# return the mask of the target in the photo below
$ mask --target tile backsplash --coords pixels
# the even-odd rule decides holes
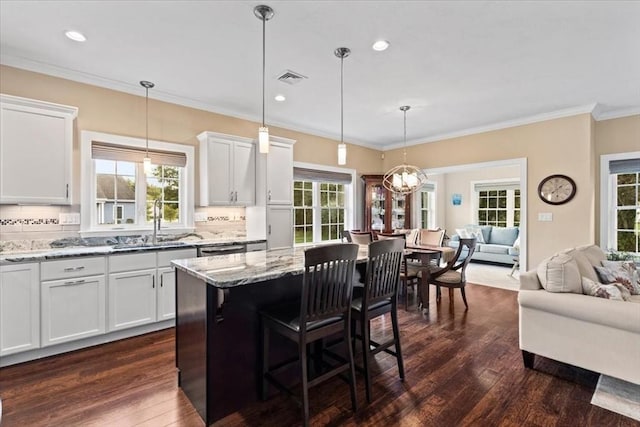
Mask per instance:
[[[80,225],[64,225],[59,222],[60,214],[79,213],[80,209],[79,205],[67,206],[38,206],[0,205],[0,240],[39,239],[56,239],[68,237],[79,237]],[[195,222],[195,231],[212,232],[219,236],[242,237],[246,235],[245,207],[199,207],[195,209],[197,219],[203,220]]]

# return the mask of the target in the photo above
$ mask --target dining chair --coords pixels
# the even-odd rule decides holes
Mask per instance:
[[[362,245],[367,245],[374,240],[372,231],[349,231],[351,242],[356,243]]]
[[[426,310],[429,306],[429,285],[436,285],[436,299],[439,303],[441,299],[441,287],[445,287],[449,289],[449,293],[450,305],[453,305],[453,289],[458,288],[461,290],[462,298],[466,308],[468,309],[468,305],[465,292],[466,278],[465,272],[468,265],[475,250],[476,242],[476,238],[461,238],[459,246],[453,259],[446,266],[439,268],[434,268],[420,272],[419,275],[427,274],[427,287],[422,293]]]
[[[438,246],[436,247],[442,246],[445,234],[445,230],[441,229],[431,230],[433,229],[420,229],[419,241],[420,245],[427,246]]]
[[[297,303],[266,308],[260,314],[262,329],[261,337],[262,349],[261,357],[262,373],[261,390],[263,399],[267,398],[269,382],[291,395],[302,408],[304,426],[309,426],[309,404],[308,393],[310,388],[336,375],[347,372],[349,381],[353,411],[357,410],[355,378],[355,368],[351,340],[351,312],[353,276],[358,252],[358,244],[342,243],[306,249],[305,254],[305,266],[303,277],[301,301]],[[320,361],[329,371],[319,373],[312,379],[308,374],[307,345],[342,332],[345,349],[346,359],[320,347]],[[298,357],[271,367],[269,360],[269,336],[271,330],[298,344]],[[276,378],[276,374],[290,367],[294,363],[300,363],[301,397],[297,396]],[[321,358],[325,353],[335,362],[333,364]]]
[[[378,240],[369,244],[369,253],[363,293],[362,297],[352,300],[352,335],[355,339],[359,338],[362,344],[363,364],[367,402],[371,402],[371,363],[374,356],[379,352],[383,351],[396,357],[400,379],[404,381],[404,368],[399,333],[397,309],[397,294],[403,257],[404,245],[400,239]],[[390,312],[393,333],[393,337],[385,342],[378,343],[370,339],[370,320]],[[355,332],[357,324],[360,325],[359,334]],[[391,350],[391,346],[395,347],[395,351]]]
[[[409,287],[411,286],[415,294],[415,287],[419,281],[419,277],[420,265],[414,263],[408,262],[406,257],[404,255],[401,270],[401,280],[402,286],[401,290],[403,295],[405,312],[406,310],[407,312],[409,303],[408,292]],[[406,247],[406,233],[381,233],[383,232],[377,234],[378,240],[395,239],[401,239]]]

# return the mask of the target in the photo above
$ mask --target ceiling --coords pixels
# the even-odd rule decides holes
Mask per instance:
[[[276,16],[266,24],[266,123],[340,140],[340,61],[333,53],[336,47],[348,46],[353,52],[344,61],[344,141],[386,150],[403,144],[402,104],[412,106],[407,115],[407,140],[410,144],[551,117],[595,110],[594,116],[605,118],[640,113],[640,2],[594,1],[523,2],[329,1],[268,1]],[[145,96],[139,80],[150,80],[156,84],[149,97],[257,121],[261,120],[262,23],[253,15],[254,1],[0,1],[0,61],[5,64]],[[287,85],[274,78],[287,69],[309,77],[296,85]],[[84,44],[71,41],[62,34],[69,29],[81,31],[89,38]],[[377,39],[387,39],[391,45],[385,52],[376,52],[370,47]],[[286,102],[275,102],[275,94],[285,94]]]

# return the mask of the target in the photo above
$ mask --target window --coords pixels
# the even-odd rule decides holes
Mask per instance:
[[[419,193],[419,202],[418,206],[419,214],[419,220],[420,228],[428,229],[432,229],[436,227],[435,208],[435,187],[433,184],[427,183]]]
[[[519,182],[512,182],[488,181],[490,182],[475,183],[474,188],[476,195],[476,212],[478,225],[490,225],[502,227],[520,226],[520,195]]]
[[[193,227],[193,212],[188,210],[187,206],[193,206],[193,176],[193,147],[155,141],[149,141],[149,156],[152,160],[152,168],[148,176],[144,173],[142,159],[146,154],[145,140],[83,131],[82,136],[82,168],[83,182],[81,209],[82,232],[103,232],[111,230],[149,231],[152,227],[154,201],[158,200],[162,227],[176,229]]]
[[[330,171],[294,167],[294,187],[293,192],[294,208],[294,244],[306,244],[324,241],[336,241],[341,239],[342,233],[352,223],[349,219],[352,211],[350,201],[354,199],[351,194],[351,175],[340,171],[345,169],[334,168]]]
[[[614,218],[615,235],[617,243],[616,250],[626,252],[640,252],[639,238],[640,232],[640,173],[622,173],[620,174],[615,174],[616,190],[616,214]]]

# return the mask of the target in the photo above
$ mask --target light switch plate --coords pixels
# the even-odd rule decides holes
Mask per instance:
[[[59,216],[59,224],[62,225],[79,225],[80,223],[80,214],[78,213],[60,213]]]
[[[553,216],[552,213],[548,212],[546,213],[538,213],[538,221],[545,222],[550,222],[553,220]]]
[[[194,221],[197,222],[206,222],[207,220],[207,214],[202,212],[195,212],[194,215]]]

